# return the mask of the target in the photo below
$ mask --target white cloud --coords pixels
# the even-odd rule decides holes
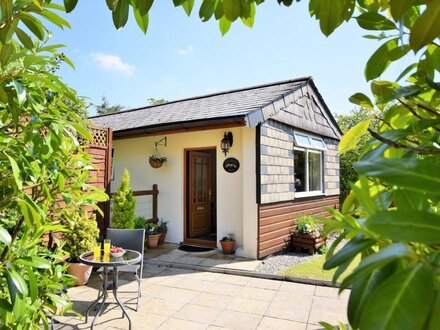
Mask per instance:
[[[118,55],[114,55],[99,53],[91,53],[90,55],[95,62],[97,62],[100,67],[106,70],[119,72],[128,77],[134,75],[135,67],[123,61]]]
[[[182,49],[179,49],[177,52],[178,54],[182,56],[186,56],[192,53],[193,51],[193,47],[190,45],[188,45],[188,46]]]

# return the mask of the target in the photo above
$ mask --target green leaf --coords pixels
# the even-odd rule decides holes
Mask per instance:
[[[32,303],[33,302],[38,298],[38,286],[37,279],[33,270],[32,267],[27,267],[27,271],[29,280],[28,279],[29,287],[29,292],[31,299]]]
[[[321,30],[325,36],[329,36],[346,18],[350,16],[349,13],[351,11],[350,0],[321,0],[317,1],[309,1],[309,11],[312,16],[316,16],[317,19],[319,19],[320,25]]]
[[[190,16],[191,13],[194,5],[194,0],[186,0],[186,1],[182,3],[182,6],[187,15]]]
[[[349,99],[350,102],[354,104],[356,104],[364,108],[372,110],[374,109],[374,107],[370,99],[365,94],[361,93],[354,93]]]
[[[75,8],[78,2],[78,0],[64,0],[64,4],[66,12],[68,13],[72,12]]]
[[[26,283],[26,282],[20,274],[13,269],[11,268],[7,268],[3,270],[6,277],[10,294],[13,302],[15,301],[15,296],[16,294],[20,294],[26,296],[28,293],[28,289]]]
[[[365,239],[362,235],[358,235],[350,240],[345,246],[332,257],[324,263],[323,268],[325,270],[331,269],[335,267],[345,263],[348,261],[353,259],[356,255],[374,245],[376,241],[369,239]]]
[[[368,119],[366,120],[361,122],[354,126],[345,134],[343,136],[339,144],[339,153],[342,154],[351,150],[356,147],[357,144],[359,140],[367,131],[369,127],[370,123],[372,119]]]
[[[15,259],[13,263],[18,265],[22,265],[41,269],[50,269],[51,267],[51,262],[47,259],[37,256],[31,256],[27,257],[23,257]]]
[[[379,234],[384,238],[404,242],[419,242],[429,244],[440,243],[440,215],[435,214],[424,211],[414,210],[410,210],[393,210],[377,212],[368,218],[365,224],[367,228]]]
[[[110,9],[112,11],[115,9],[117,4],[118,0],[106,0],[106,2],[108,9]]]
[[[26,223],[31,227],[35,227],[35,225],[40,228],[41,224],[41,216],[40,211],[38,207],[35,203],[28,195],[24,195],[23,199],[21,199],[17,200],[17,203],[20,208],[22,214]]]
[[[414,5],[414,0],[390,0],[389,4],[392,17],[397,21],[401,20],[403,14],[413,5]]]
[[[71,27],[68,21],[67,21],[60,16],[51,11],[47,10],[43,10],[41,11],[36,11],[36,14],[42,16],[48,20],[48,21],[62,29],[64,29],[64,27],[68,27],[69,29]],[[48,5],[46,4],[46,6],[50,6]]]
[[[12,239],[8,231],[1,226],[0,227],[0,242],[6,245],[12,244],[11,243]]]
[[[26,13],[22,13],[21,19],[22,21],[25,25],[38,39],[43,40],[45,36],[45,32],[42,23],[38,20],[32,16]]]
[[[225,16],[228,20],[232,22],[236,20],[241,14],[241,1],[233,0],[223,0],[223,11]]]
[[[370,255],[362,260],[360,264],[356,267],[352,273],[344,279],[340,287],[341,290],[346,289],[349,285],[358,281],[363,278],[368,274],[370,274],[373,270],[381,268],[395,260],[410,256],[411,252],[408,248],[404,245],[400,243],[396,243],[388,246],[380,250],[376,253]]]
[[[359,162],[353,165],[360,172],[367,176],[381,179],[386,182],[392,184],[412,190],[424,193],[427,192],[429,193],[440,194],[440,178],[438,174],[438,170],[440,167],[440,157],[424,157],[426,158],[400,159],[382,158],[371,160],[371,159]]]
[[[214,10],[215,0],[204,0],[199,10],[199,15],[200,19],[204,22],[208,21],[212,16],[214,12]]]
[[[402,325],[408,329],[423,329],[429,312],[427,306],[431,305],[434,290],[432,270],[425,265],[421,263],[400,271],[385,281],[371,295],[365,305],[362,315],[359,327],[361,329],[402,329]]]
[[[34,46],[32,39],[28,36],[28,34],[19,28],[14,28],[18,38],[23,45],[27,48],[31,50],[35,47]]]
[[[17,163],[14,158],[9,155],[4,151],[3,153],[6,155],[9,160],[11,166],[14,179],[17,186],[19,190],[22,190],[23,186],[23,184],[20,173],[20,170]]]
[[[224,16],[219,20],[219,26],[222,36],[224,36],[229,30],[231,26],[231,22]]]
[[[116,5],[116,6],[112,12],[112,16],[114,24],[114,26],[118,29],[124,27],[128,19],[129,13],[129,0],[119,0]]]
[[[243,7],[242,5],[242,12],[241,19],[243,23],[244,24],[250,28],[252,28],[254,24],[255,18],[256,10],[255,6],[253,2],[247,3],[247,6]]]
[[[137,9],[139,10],[141,16],[145,16],[148,13],[152,6],[154,0],[136,0]]]
[[[0,62],[2,67],[4,67],[8,62],[10,57],[13,53],[14,51],[14,47],[12,44],[8,43],[3,45],[2,45],[0,53]]]
[[[135,9],[134,12],[135,19],[138,25],[144,33],[144,35],[147,31],[149,23],[149,16],[148,11],[143,17],[139,10]]]
[[[413,50],[417,51],[430,43],[435,39],[439,37],[440,33],[440,1],[431,1],[426,3],[426,9],[422,14],[416,21],[411,31],[410,38],[410,45]]]
[[[406,69],[402,71],[396,80],[397,81],[401,80],[404,77],[409,73],[416,68],[417,68],[417,63],[412,63],[414,64],[409,65]]]
[[[440,291],[438,288],[435,293],[435,296],[433,305],[431,310],[430,313],[431,316],[427,325],[427,330],[438,330],[438,328],[440,324]]]
[[[367,12],[358,16],[356,19],[360,27],[361,27],[367,30],[390,30],[397,29],[396,25],[390,20],[388,19],[384,16],[378,13],[372,12]]]
[[[398,44],[399,39],[395,38],[388,41],[378,48],[368,61],[365,68],[365,76],[368,81],[376,78],[380,76],[390,64],[391,62],[396,60],[402,57],[407,53],[407,49],[402,49]]]

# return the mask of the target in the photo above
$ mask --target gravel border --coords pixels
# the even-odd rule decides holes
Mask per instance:
[[[268,256],[263,259],[261,264],[255,269],[255,272],[266,274],[277,274],[281,271],[287,268],[306,262],[310,261],[323,255],[318,254],[310,255],[306,253],[285,252],[277,254]]]

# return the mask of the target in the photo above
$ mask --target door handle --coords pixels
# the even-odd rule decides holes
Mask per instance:
[[[196,209],[197,211],[204,210],[204,207],[202,206],[198,206]]]

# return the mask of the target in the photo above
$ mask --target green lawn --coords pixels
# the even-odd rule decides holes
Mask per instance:
[[[290,276],[308,278],[322,280],[326,280],[331,281],[334,273],[336,269],[328,270],[323,270],[323,265],[325,261],[325,257],[324,255],[307,262],[293,266],[289,268],[283,270],[278,274],[282,275],[286,275]],[[345,277],[352,272],[353,269],[358,265],[360,261],[360,257],[357,257],[350,265],[347,269],[341,276],[338,281],[339,282]]]

